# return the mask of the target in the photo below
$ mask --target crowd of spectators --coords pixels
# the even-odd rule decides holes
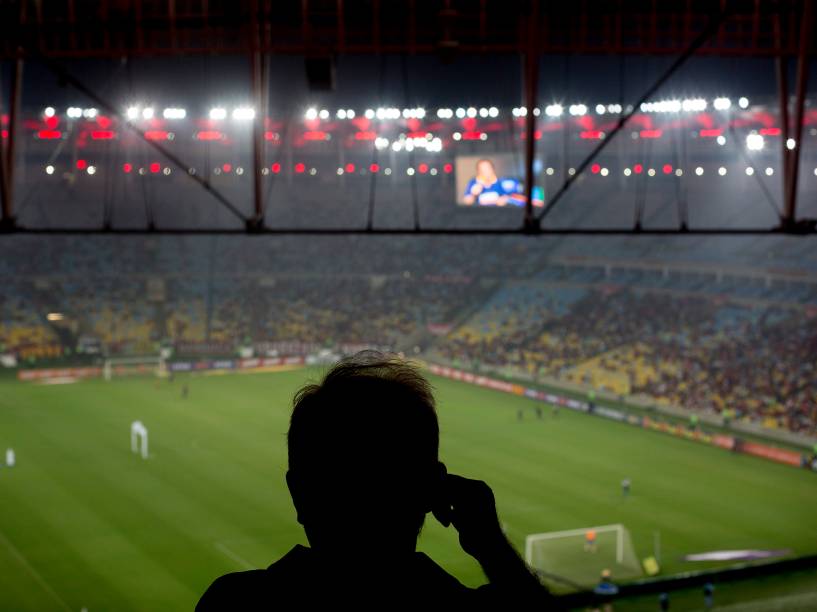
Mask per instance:
[[[643,394],[659,402],[694,410],[718,413],[729,418],[754,420],[767,426],[817,434],[817,311],[805,307],[736,302],[722,297],[611,287],[580,290],[527,282],[500,291],[470,321],[450,334],[437,348],[438,356],[466,367],[486,368],[529,377],[549,377],[606,389],[621,394]],[[567,310],[558,305],[572,299]]]

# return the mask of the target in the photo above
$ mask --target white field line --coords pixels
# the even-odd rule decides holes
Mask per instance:
[[[27,560],[22,554],[6,537],[1,531],[0,533],[0,540],[4,543],[6,547],[17,560],[52,598],[61,605],[62,608],[70,612],[72,609],[45,580],[42,576]]]
[[[240,565],[244,566],[245,569],[256,569],[256,566],[252,564],[237,554],[220,541],[213,542],[215,547],[229,558],[234,561]]]

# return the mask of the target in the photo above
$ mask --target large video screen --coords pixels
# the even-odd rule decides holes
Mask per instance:
[[[458,156],[455,161],[457,203],[464,206],[519,207],[524,207],[526,199],[523,179],[524,173],[523,160],[511,154],[497,154],[488,156]],[[544,193],[542,188],[534,186],[532,197],[534,206],[541,207],[544,203]]]

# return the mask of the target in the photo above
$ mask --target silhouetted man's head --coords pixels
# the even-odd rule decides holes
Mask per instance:
[[[445,468],[438,460],[439,430],[431,386],[415,367],[398,358],[367,351],[341,361],[330,370],[319,384],[310,384],[296,393],[288,437],[289,470],[287,480],[298,515],[313,549],[353,555],[363,536],[379,535],[378,554],[400,554],[413,551],[425,514],[432,509]]]

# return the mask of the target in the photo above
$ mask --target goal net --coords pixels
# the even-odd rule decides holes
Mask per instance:
[[[167,375],[167,365],[165,359],[161,356],[128,357],[106,358],[103,364],[103,375],[104,379],[110,381],[115,377],[139,375],[151,375],[163,377]]]
[[[526,560],[530,567],[546,579],[550,576],[585,588],[593,586],[599,581],[602,571],[609,570],[614,581],[633,579],[642,576],[642,569],[635,552],[629,531],[621,524],[616,524],[561,531],[534,534],[526,536],[525,549]]]

